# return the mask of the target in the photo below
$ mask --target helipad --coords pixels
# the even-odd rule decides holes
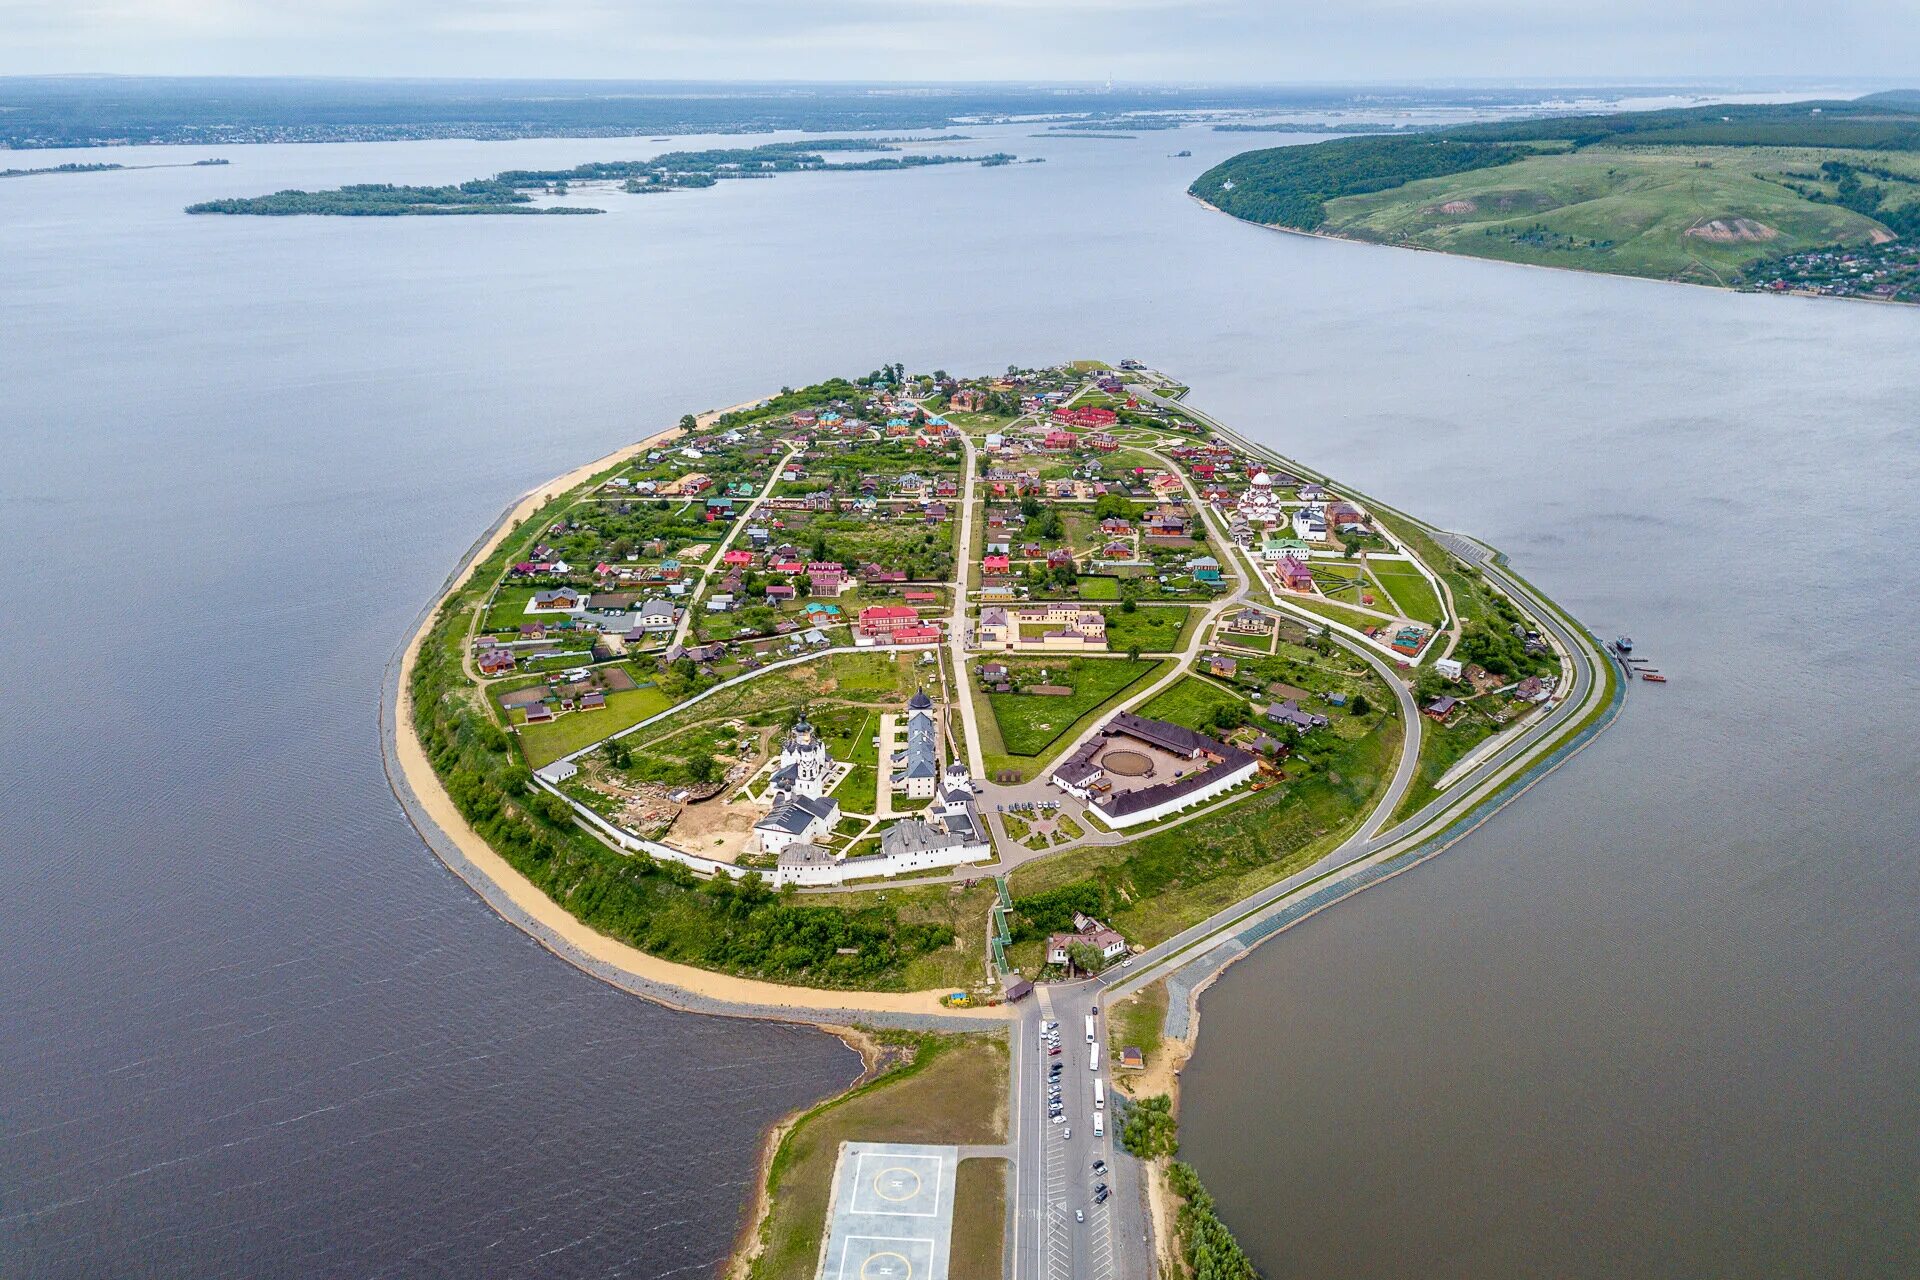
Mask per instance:
[[[838,1156],[820,1275],[821,1280],[946,1280],[957,1157],[954,1147],[899,1144],[842,1143]]]

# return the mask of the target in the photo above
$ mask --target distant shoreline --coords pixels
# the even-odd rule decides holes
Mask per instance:
[[[1883,298],[1829,295],[1799,290],[1775,291],[1606,271],[1543,263],[1532,263],[1454,252],[1413,243],[1396,243],[1365,239],[1337,232],[1311,230],[1277,224],[1262,223],[1227,212],[1200,196],[1187,192],[1188,198],[1208,211],[1244,225],[1266,231],[1385,250],[1427,253],[1450,259],[1500,266],[1692,289],[1704,289],[1728,294],[1800,299],[1810,301],[1867,303],[1911,310],[1914,304]]]

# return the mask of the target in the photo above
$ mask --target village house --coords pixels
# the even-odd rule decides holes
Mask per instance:
[[[1273,631],[1275,623],[1271,616],[1260,610],[1246,606],[1230,615],[1226,623],[1226,630],[1234,634],[1255,635],[1267,635]]]
[[[526,612],[557,612],[572,613],[582,611],[587,605],[589,597],[571,588],[561,588],[537,591],[526,607]]]
[[[1046,955],[1048,964],[1063,967],[1070,963],[1070,948],[1077,945],[1091,946],[1098,952],[1103,963],[1111,961],[1127,953],[1127,945],[1123,936],[1097,921],[1091,921],[1079,931],[1071,933],[1053,933],[1048,938]]]
[[[1270,706],[1265,714],[1266,718],[1276,723],[1294,728],[1304,733],[1329,724],[1327,716],[1303,711],[1294,700],[1289,699]]]
[[[1314,583],[1312,573],[1305,561],[1288,557],[1274,562],[1274,576],[1279,585],[1289,590],[1297,592],[1312,592]]]

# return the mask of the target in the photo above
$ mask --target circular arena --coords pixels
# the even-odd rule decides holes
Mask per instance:
[[[1154,773],[1154,763],[1151,757],[1144,752],[1123,748],[1117,748],[1104,753],[1098,761],[1099,765],[1110,774],[1122,777],[1146,777]]]

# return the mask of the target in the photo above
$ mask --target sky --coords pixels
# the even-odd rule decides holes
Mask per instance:
[[[1920,0],[1337,0],[0,0],[0,74],[68,73],[757,79],[1342,82],[1796,76],[1920,80]]]

